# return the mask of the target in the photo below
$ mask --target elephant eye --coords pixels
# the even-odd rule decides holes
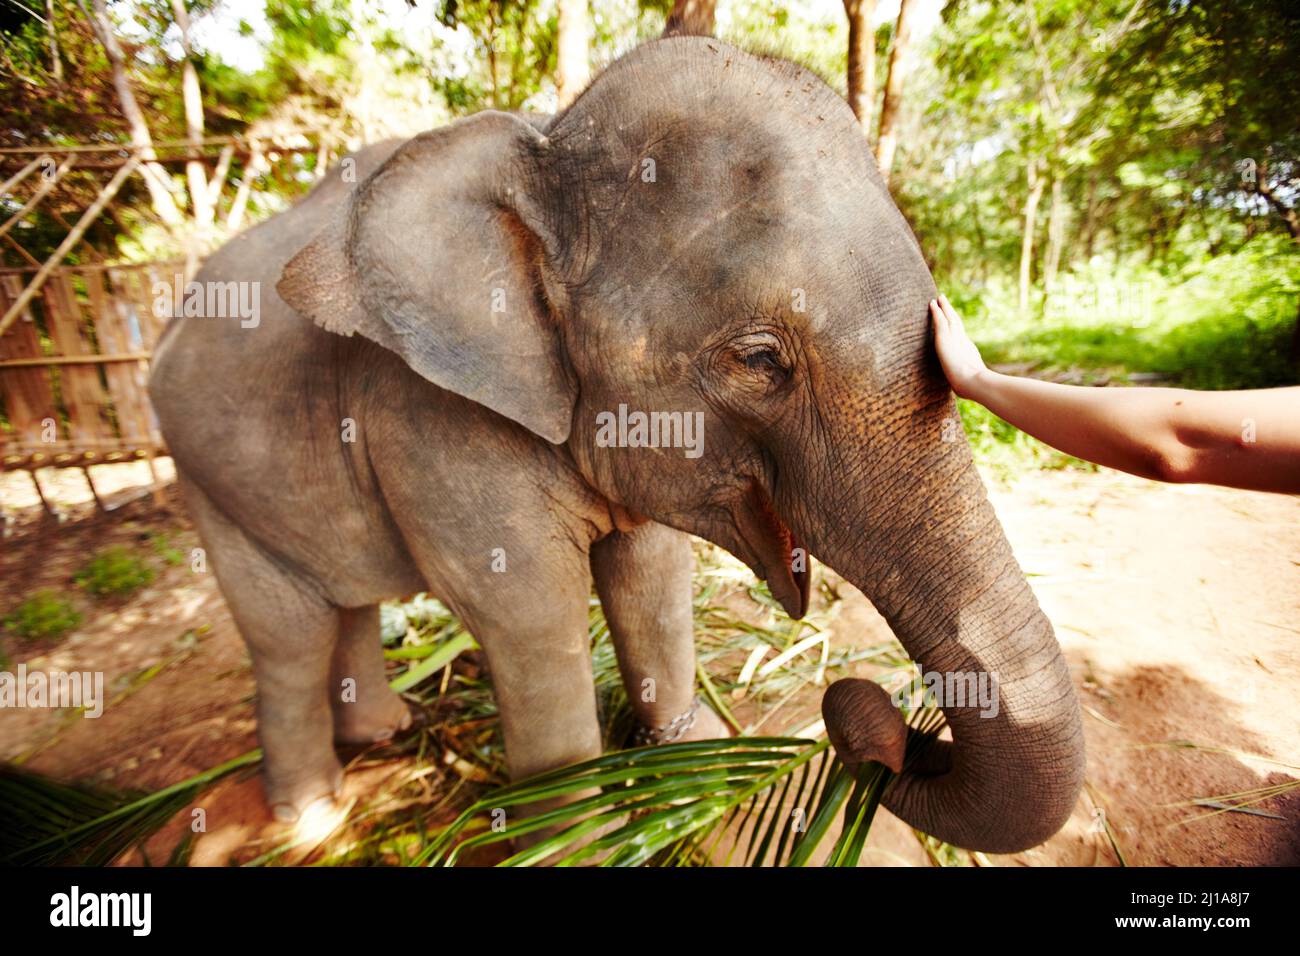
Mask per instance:
[[[779,356],[774,349],[763,349],[749,353],[744,356],[744,362],[751,371],[775,371],[784,372]]]
[[[765,344],[744,349],[739,356],[748,371],[767,378],[775,385],[781,385],[790,377],[791,369],[780,349],[772,345]]]

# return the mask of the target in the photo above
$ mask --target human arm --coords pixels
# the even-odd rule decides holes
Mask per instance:
[[[1204,483],[1295,494],[1300,492],[1300,387],[1208,392],[1168,388],[1097,388],[1065,385],[1006,375],[987,369],[952,305],[943,297],[931,304],[937,352],[955,393],[978,402],[1019,429],[1068,454],[1147,478],[1172,482]]]

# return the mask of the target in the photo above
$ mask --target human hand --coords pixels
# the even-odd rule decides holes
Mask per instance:
[[[972,398],[981,377],[987,374],[987,369],[977,347],[966,333],[961,318],[944,295],[940,295],[939,300],[931,300],[930,307],[935,335],[935,346],[944,372],[954,392],[964,398]]]

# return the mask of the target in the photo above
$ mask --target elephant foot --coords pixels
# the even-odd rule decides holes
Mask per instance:
[[[347,747],[354,747],[386,742],[398,734],[410,729],[416,723],[416,716],[404,700],[395,692],[388,692],[367,704],[356,702],[337,704],[334,711],[334,729],[335,743]]]
[[[267,800],[275,821],[286,823],[298,823],[325,818],[335,809],[343,787],[343,770],[336,760],[329,765],[321,768],[317,772],[300,773],[291,779],[277,780],[268,772],[264,774],[264,783]]]

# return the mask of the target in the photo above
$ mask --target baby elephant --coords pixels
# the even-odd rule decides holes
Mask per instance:
[[[672,37],[645,44],[609,67],[569,109],[552,119],[485,112],[403,142],[375,145],[346,161],[297,206],[236,238],[207,261],[198,283],[259,283],[259,317],[176,317],[156,353],[150,389],[192,513],[254,664],[268,796],[277,815],[290,819],[341,785],[333,742],[382,740],[409,724],[406,705],[387,687],[378,633],[378,602],[422,590],[443,599],[481,643],[489,662],[512,777],[597,756],[601,741],[587,637],[587,597],[594,578],[644,741],[725,736],[720,720],[694,698],[689,532],[715,542],[748,564],[792,616],[807,610],[809,553],[864,589],[926,672],[995,673],[999,707],[947,706],[954,738],[894,785],[885,804],[913,825],[972,850],[1013,851],[1043,840],[1066,820],[1081,782],[1083,754],[1077,706],[1061,654],[989,507],[965,441],[952,439],[956,410],[927,345],[927,303],[936,293],[916,241],[885,190],[848,105],[807,70],[703,37]],[[827,729],[845,759],[898,758],[902,719],[862,682],[842,682],[826,700]]]

